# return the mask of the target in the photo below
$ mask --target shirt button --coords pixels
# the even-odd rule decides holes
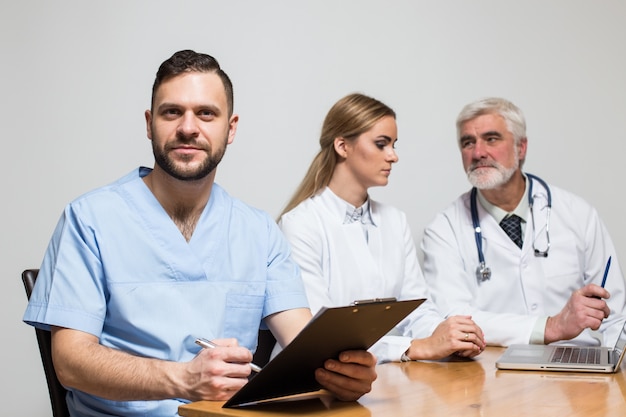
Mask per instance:
[[[532,310],[536,310],[538,306],[537,306],[536,302],[535,304],[532,304],[531,307]]]

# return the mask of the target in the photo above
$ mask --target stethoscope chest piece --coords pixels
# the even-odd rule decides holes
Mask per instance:
[[[477,279],[479,282],[483,282],[489,280],[491,277],[491,269],[487,266],[486,266],[485,262],[480,262],[476,269],[476,275]]]

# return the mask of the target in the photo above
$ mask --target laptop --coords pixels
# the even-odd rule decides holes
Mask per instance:
[[[617,372],[624,357],[626,344],[626,322],[625,320],[622,330],[614,347],[590,346],[542,345],[510,345],[496,363],[496,367],[500,369],[515,370],[530,370],[609,373]]]
[[[258,373],[222,406],[226,408],[240,407],[255,404],[263,400],[316,391],[321,388],[315,377],[315,369],[321,367],[327,359],[337,357],[340,352],[353,349],[366,350],[424,302],[426,299],[419,299],[398,301],[391,299],[382,299],[360,300],[348,306],[322,308],[296,337],[293,341],[282,350]]]

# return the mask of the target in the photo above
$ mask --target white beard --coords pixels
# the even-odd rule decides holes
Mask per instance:
[[[519,161],[516,155],[515,159],[516,163],[511,168],[506,168],[499,163],[494,161],[487,163],[472,163],[467,171],[468,180],[475,188],[482,190],[495,189],[507,183],[519,167]],[[486,166],[491,168],[475,170],[476,166]]]

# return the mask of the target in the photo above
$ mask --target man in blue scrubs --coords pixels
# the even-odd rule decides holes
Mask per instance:
[[[270,216],[229,196],[214,180],[217,166],[236,133],[238,117],[233,111],[232,83],[214,58],[191,51],[179,51],[160,66],[153,87],[151,109],[145,112],[147,135],[151,141],[155,160],[154,168],[139,167],[114,183],[80,196],[66,207],[49,244],[23,321],[51,331],[54,364],[59,379],[69,390],[67,400],[71,415],[108,416],[175,416],[179,405],[195,400],[226,400],[246,383],[259,328],[267,326],[282,346],[288,344],[311,317],[298,268],[290,257],[288,244]],[[375,377],[375,358],[367,351],[349,351],[315,372],[319,383],[342,400],[355,400],[370,390]],[[212,340],[221,347],[201,350],[194,342],[197,335]]]

